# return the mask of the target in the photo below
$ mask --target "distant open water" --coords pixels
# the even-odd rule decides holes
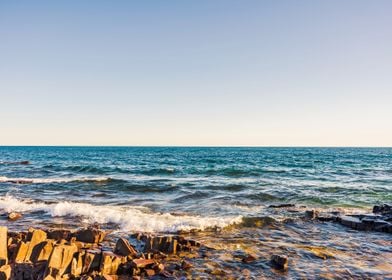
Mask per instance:
[[[0,147],[0,211],[7,212],[13,211],[24,212],[24,222],[52,225],[68,223],[100,223],[117,230],[128,231],[174,232],[179,230],[206,229],[213,227],[223,227],[241,222],[243,218],[263,215],[266,206],[278,203],[293,203],[317,207],[336,207],[359,208],[369,207],[377,203],[392,201],[392,148],[212,148],[158,147]],[[30,161],[29,165],[15,164],[22,161]]]

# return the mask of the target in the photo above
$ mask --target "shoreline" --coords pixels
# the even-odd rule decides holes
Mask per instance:
[[[189,279],[196,277],[201,273],[215,279],[238,279],[238,274],[233,274],[213,264],[213,259],[224,251],[226,257],[221,262],[234,266],[233,259],[244,267],[239,273],[243,279],[254,279],[254,273],[251,269],[270,271],[276,275],[287,277],[291,272],[291,265],[295,263],[289,254],[282,254],[272,250],[268,257],[260,257],[255,253],[256,244],[245,250],[240,251],[235,250],[230,253],[226,250],[219,251],[222,244],[214,244],[213,238],[214,234],[201,231],[193,233],[173,234],[163,234],[131,233],[123,235],[117,234],[102,230],[97,226],[81,229],[39,229],[29,228],[28,232],[20,231],[16,232],[8,231],[6,227],[0,227],[0,279],[83,279],[87,280],[94,279],[178,279],[182,278]],[[316,210],[304,208],[301,213],[302,228],[306,226],[315,227],[312,223],[337,224],[354,230],[352,234],[359,232],[369,235],[378,232],[385,234],[392,233],[392,206],[387,204],[373,206],[373,213],[354,215],[342,215],[336,212],[320,212]],[[327,248],[298,244],[297,248],[308,251],[316,257],[325,261],[333,259],[337,253],[333,248]],[[216,234],[222,234],[223,240],[225,234],[234,237],[238,230],[252,231],[255,227],[264,227],[275,221],[261,218],[247,221],[243,228]],[[294,204],[284,204],[280,205],[270,205],[271,209],[278,211],[293,211]],[[10,213],[10,217],[17,219],[16,213]],[[207,238],[205,243],[196,239],[203,240],[203,236]],[[227,254],[232,254],[230,261]],[[212,247],[207,241],[211,239]],[[34,278],[25,278],[29,275]],[[290,220],[285,222],[290,225]],[[301,227],[296,227],[297,232]]]

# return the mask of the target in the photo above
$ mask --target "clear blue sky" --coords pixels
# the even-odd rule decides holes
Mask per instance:
[[[0,1],[0,145],[218,145],[317,146],[392,146],[392,1],[274,1],[69,1]]]

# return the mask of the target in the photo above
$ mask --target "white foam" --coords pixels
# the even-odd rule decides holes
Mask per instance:
[[[201,230],[216,227],[223,228],[231,224],[241,223],[242,216],[230,217],[220,217],[196,216],[186,215],[178,216],[167,213],[155,213],[150,211],[146,208],[129,206],[125,207],[120,206],[98,205],[94,205],[85,203],[69,202],[62,202],[51,204],[39,203],[31,201],[25,201],[17,199],[11,196],[0,197],[0,209],[7,211],[29,212],[39,210],[48,213],[53,217],[61,217],[65,216],[74,217],[82,217],[87,221],[93,223],[97,222],[102,224],[109,223],[114,223],[120,226],[121,231],[163,232],[176,232],[180,230],[187,231],[196,229]]]
[[[4,176],[0,176],[0,182],[21,183],[43,184],[48,183],[58,183],[79,182],[102,182],[107,181],[111,179],[110,177],[72,177],[64,178],[60,177],[46,178],[11,178]]]

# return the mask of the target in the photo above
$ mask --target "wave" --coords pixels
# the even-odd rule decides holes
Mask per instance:
[[[112,178],[108,177],[74,177],[64,178],[60,177],[48,178],[11,178],[4,176],[0,176],[0,183],[5,183],[26,184],[38,184],[59,183],[80,182],[105,182],[113,180]]]
[[[158,232],[174,233],[180,231],[205,230],[215,228],[224,228],[230,225],[242,223],[242,216],[230,217],[217,217],[182,215],[174,215],[170,213],[160,213],[152,212],[147,208],[143,207],[127,206],[96,205],[85,203],[71,202],[67,201],[49,204],[25,200],[21,200],[11,196],[0,197],[0,209],[9,212],[13,211],[20,212],[32,212],[41,211],[55,217],[82,217],[87,223],[98,223],[102,224],[113,223],[119,225],[121,231]]]

